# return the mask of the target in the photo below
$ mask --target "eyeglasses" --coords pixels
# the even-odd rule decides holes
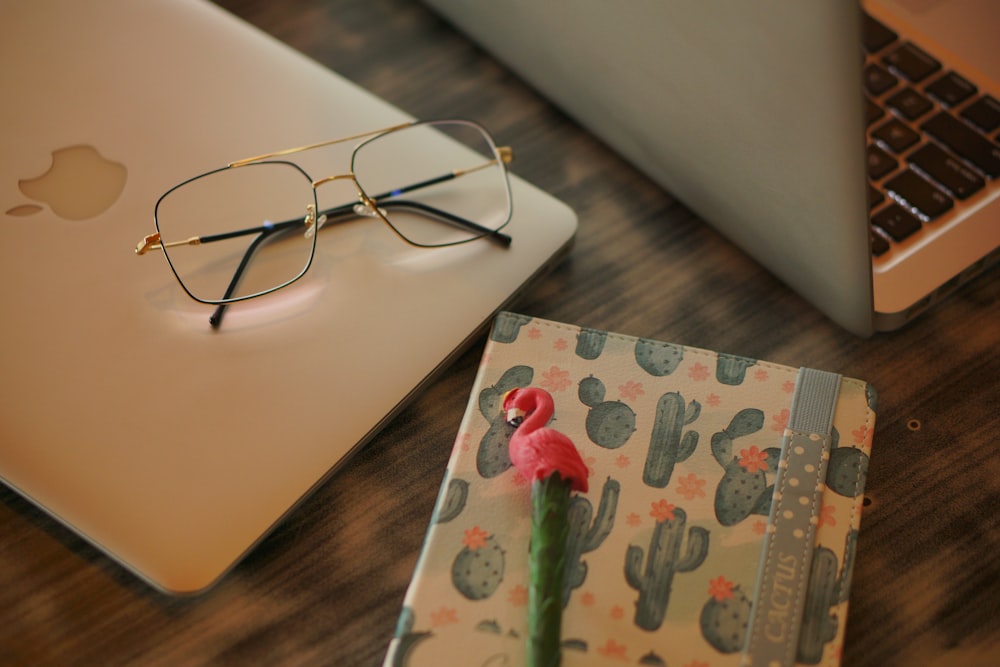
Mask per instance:
[[[506,166],[514,157],[509,147],[497,147],[489,133],[477,123],[460,120],[410,122],[369,132],[244,159],[184,181],[161,196],[154,208],[156,232],[145,237],[134,249],[139,256],[153,250],[162,251],[181,286],[195,301],[218,306],[209,322],[218,327],[228,304],[268,294],[297,281],[308,270],[314,257],[317,231],[335,222],[367,217],[378,218],[409,245],[426,248],[450,246],[485,238],[507,247],[512,239],[501,231],[510,221],[512,205]],[[300,166],[284,157],[349,141],[358,141],[350,157],[350,172],[314,179]],[[358,199],[320,211],[318,204],[317,187],[336,181],[352,182]]]

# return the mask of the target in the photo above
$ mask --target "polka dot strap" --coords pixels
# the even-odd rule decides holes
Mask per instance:
[[[743,664],[749,667],[783,667],[795,664],[797,649],[801,643],[811,641],[805,635],[815,631],[815,624],[803,623],[810,601],[811,581],[816,575],[814,564],[818,518],[825,487],[826,469],[830,454],[833,413],[837,402],[841,380],[840,375],[809,369],[801,369],[797,379],[787,427],[784,432],[765,540],[762,547],[758,585],[748,633]]]

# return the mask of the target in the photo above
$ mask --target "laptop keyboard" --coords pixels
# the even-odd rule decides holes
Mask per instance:
[[[895,32],[865,13],[863,28],[863,44],[866,55],[864,78],[868,132],[867,150],[872,253],[877,256],[889,252],[893,244],[909,239],[958,206],[997,186],[1000,169],[1000,101],[980,91],[959,73],[945,69],[940,61],[908,41],[900,40]]]

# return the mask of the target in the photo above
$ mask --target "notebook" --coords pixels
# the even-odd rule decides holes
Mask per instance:
[[[213,584],[468,344],[484,333],[495,312],[559,257],[576,232],[576,216],[567,206],[512,175],[514,215],[506,230],[514,240],[509,248],[476,242],[445,249],[417,249],[402,242],[383,224],[370,218],[322,230],[311,269],[300,281],[276,293],[230,307],[222,328],[208,326],[212,308],[188,299],[161,256],[135,257],[136,242],[153,230],[153,207],[160,194],[183,180],[242,158],[406,122],[409,116],[214,6],[204,2],[104,0],[90,4],[29,0],[0,3],[0,153],[0,312],[0,479],[157,589],[178,594],[200,591]],[[308,169],[322,175],[346,173],[349,154],[324,153]],[[21,186],[40,177],[53,192],[29,195]]]
[[[1000,48],[995,27],[1000,24],[1000,5],[992,0],[867,0],[863,17],[855,1],[649,3],[626,7],[600,1],[533,3],[504,0],[486,3],[427,0],[433,6],[575,118],[838,323],[859,335],[898,327],[1000,258],[1000,187],[997,182],[1000,153]]]
[[[825,371],[795,368],[754,359],[504,312],[497,317],[473,387],[385,665],[525,665],[531,499],[531,485],[511,463],[507,448],[514,429],[500,406],[510,389],[532,386],[549,391],[556,405],[549,427],[570,437],[589,469],[589,491],[572,495],[568,512],[561,640],[563,667],[617,665],[837,665],[844,636],[853,567],[875,419],[875,392],[868,383]]]

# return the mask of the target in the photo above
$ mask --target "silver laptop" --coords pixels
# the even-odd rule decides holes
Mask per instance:
[[[861,335],[898,327],[997,260],[1000,243],[1000,102],[1000,3],[990,0],[868,0],[863,11],[851,0],[744,2],[729,1],[626,3],[584,0],[546,2],[427,0],[432,5],[580,121],[841,325]]]
[[[367,201],[350,221],[327,224],[318,235],[311,270],[283,290],[229,306],[222,326],[208,325],[214,308],[189,298],[159,251],[136,257],[136,243],[154,231],[153,210],[159,196],[183,180],[243,158],[406,123],[410,117],[207,2],[170,0],[77,2],[20,0],[0,3],[0,154],[0,313],[0,479],[154,586],[170,593],[191,593],[209,587],[486,327],[492,316],[561,254],[576,232],[576,217],[568,207],[512,175],[513,215],[502,231],[512,239],[509,248],[485,238],[451,247],[419,248],[400,240]],[[317,180],[349,172],[351,150],[360,140],[288,156]],[[399,166],[469,150],[436,134],[397,150]],[[336,206],[337,187],[351,184],[340,179],[316,188],[321,207]]]

